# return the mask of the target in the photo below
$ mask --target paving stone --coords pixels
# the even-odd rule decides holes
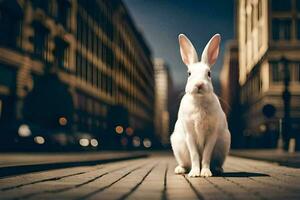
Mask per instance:
[[[176,163],[172,155],[162,155],[154,154],[152,157],[128,161],[122,161],[118,162],[86,167],[75,167],[28,174],[5,178],[0,179],[0,199],[91,199],[115,199],[119,200],[126,199],[132,200],[139,199],[147,200],[154,199],[170,200],[182,199],[186,200],[193,199],[221,200],[242,199],[250,200],[259,199],[300,199],[300,169],[280,166],[275,164],[266,162],[234,157],[228,157],[224,166],[225,172],[222,176],[205,178],[190,178],[186,175],[175,175],[174,170]]]

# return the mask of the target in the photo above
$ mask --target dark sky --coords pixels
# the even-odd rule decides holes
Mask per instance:
[[[177,39],[179,33],[185,33],[193,43],[200,57],[203,49],[207,42],[213,34],[220,33],[222,37],[221,53],[217,62],[213,70],[213,77],[215,82],[218,81],[218,76],[223,60],[223,56],[226,40],[234,38],[234,19],[234,6],[233,4],[234,0],[124,0],[125,3],[138,27],[143,34],[151,49],[154,57],[159,57],[164,59],[168,64],[170,68],[175,85],[181,88],[185,85],[187,75],[186,74],[186,68],[182,62],[179,52],[178,40]]]

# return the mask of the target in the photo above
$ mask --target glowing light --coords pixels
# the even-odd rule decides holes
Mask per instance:
[[[121,140],[122,147],[123,146],[127,146],[128,142],[128,139],[125,137],[124,136]]]
[[[67,118],[63,117],[60,117],[59,119],[59,123],[62,127],[63,126],[67,125],[68,121],[67,122]]]
[[[134,147],[139,147],[141,145],[141,141],[139,137],[138,136],[134,136],[136,137],[133,137],[132,143]]]
[[[89,140],[85,138],[83,138],[79,140],[79,144],[84,147],[87,147],[89,144]]]
[[[265,132],[267,128],[265,124],[261,124],[259,127],[259,129],[261,132]]]
[[[34,139],[35,143],[40,144],[44,144],[45,142],[45,141],[44,137],[40,136],[38,136],[34,137]]]
[[[150,148],[152,145],[152,143],[150,139],[146,138],[143,140],[143,144],[145,148]]]
[[[90,142],[93,147],[97,147],[98,146],[98,142],[97,139],[91,139],[91,141]]]
[[[134,128],[128,127],[126,128],[126,132],[128,136],[132,136],[134,132],[133,129]]]
[[[19,127],[18,132],[19,136],[22,137],[29,137],[31,135],[31,131],[28,125],[24,124],[23,124]]]
[[[118,134],[122,134],[124,130],[122,126],[118,125],[120,126],[116,126],[115,128],[115,132]]]

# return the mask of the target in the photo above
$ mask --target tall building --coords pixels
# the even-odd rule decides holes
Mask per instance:
[[[243,108],[243,118],[245,125],[244,135],[248,136],[253,143],[249,145],[263,147],[275,147],[279,129],[279,119],[284,117],[284,102],[282,98],[282,94],[284,89],[284,71],[288,70],[290,78],[291,106],[290,112],[291,120],[291,128],[289,134],[290,137],[297,137],[299,140],[300,124],[300,27],[300,1],[294,0],[240,0],[238,3],[238,32],[239,54],[239,82],[241,86],[241,101]],[[267,117],[263,115],[262,109],[266,106],[275,108],[275,115]],[[280,61],[284,57],[287,61],[288,68],[285,69],[284,64]]]
[[[169,138],[170,136],[170,98],[172,90],[172,83],[169,70],[167,65],[166,64],[163,59],[157,58],[154,60],[155,80],[155,131],[162,145],[166,146],[166,145],[170,144]]]
[[[243,143],[242,126],[240,118],[240,109],[241,109],[240,105],[239,94],[240,90],[239,79],[239,73],[238,44],[237,40],[231,40],[226,43],[226,47],[225,49],[222,69],[220,75],[221,95],[220,93],[222,107],[228,119],[228,123],[232,138],[231,146],[234,148],[242,147]]]
[[[17,123],[29,123],[36,124],[42,128],[56,130],[63,130],[71,132],[85,132],[94,134],[101,139],[106,138],[113,140],[112,146],[123,138],[123,145],[128,144],[131,136],[135,133],[141,137],[150,137],[153,131],[154,105],[154,73],[150,49],[138,30],[121,0],[112,0],[108,1],[98,0],[46,0],[5,0],[0,2],[0,124],[1,128],[7,132],[15,132]]]

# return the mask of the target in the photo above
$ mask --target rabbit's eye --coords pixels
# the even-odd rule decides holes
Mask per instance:
[[[192,73],[188,71],[188,76],[192,75],[190,74]]]
[[[211,77],[211,73],[212,72],[208,71],[208,74],[207,74],[210,79]]]

